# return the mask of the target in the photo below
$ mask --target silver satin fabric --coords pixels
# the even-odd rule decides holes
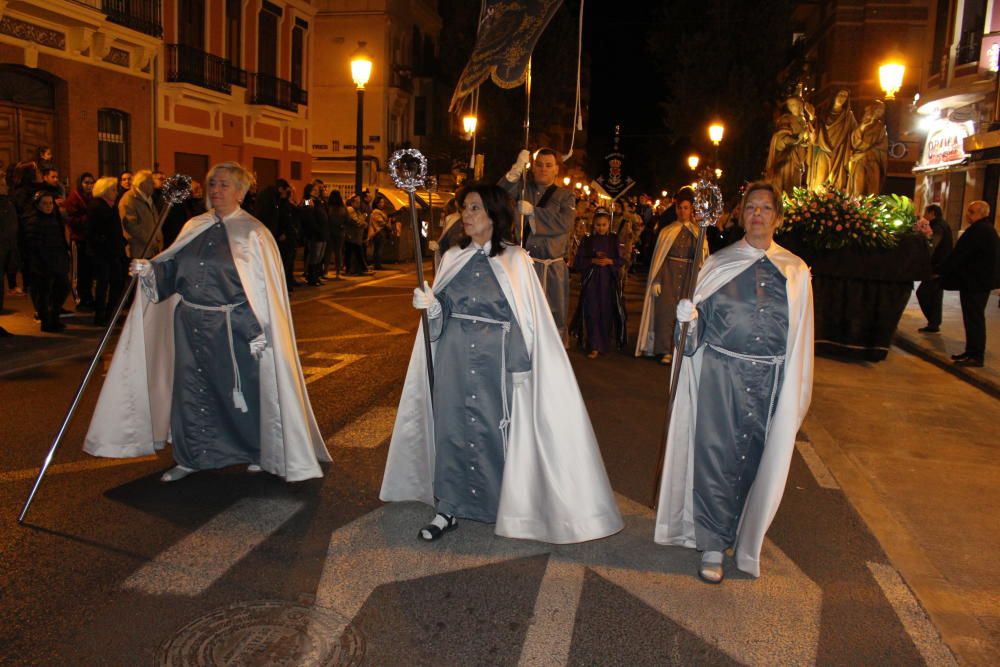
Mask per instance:
[[[773,394],[780,392],[781,376],[775,385],[775,374],[782,369],[765,363],[735,358],[713,349],[711,345],[736,353],[758,356],[780,356],[785,355],[789,324],[785,277],[766,257],[757,261],[698,306],[697,345],[687,345],[686,354],[693,354],[698,347],[704,346],[699,389],[694,453],[693,494],[696,543],[699,550],[723,551],[734,545],[739,519],[763,453]]]
[[[232,257],[225,225],[218,222],[165,261],[153,261],[158,301],[179,292],[183,298],[174,311],[175,359],[171,414],[171,430],[174,460],[179,464],[194,469],[209,469],[260,462],[260,388],[258,364],[250,355],[249,342],[263,331],[250,307]],[[232,311],[233,346],[248,412],[236,408],[233,400],[234,372],[225,313],[192,308],[186,302],[207,306],[243,303]]]
[[[500,427],[503,412],[501,390],[501,354],[506,353],[506,388],[508,405],[512,403],[513,385],[511,373],[530,370],[531,365],[522,333],[484,252],[480,249],[437,296],[442,306],[442,316],[430,320],[431,335],[437,342],[434,364],[435,379],[433,408],[436,452],[434,482],[437,511],[469,519],[491,523],[496,521],[505,461],[504,443]],[[504,350],[502,326],[454,318],[453,312],[510,323]]]
[[[661,287],[661,293],[656,299],[654,314],[654,354],[659,355],[670,353],[672,349],[673,336],[676,322],[676,308],[682,294],[684,280],[693,259],[696,239],[686,226],[679,233],[670,248],[656,278]]]

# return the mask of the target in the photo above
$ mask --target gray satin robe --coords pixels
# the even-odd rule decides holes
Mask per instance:
[[[510,373],[530,370],[531,364],[520,328],[492,270],[485,252],[480,249],[437,296],[442,306],[441,317],[429,319],[431,335],[437,342],[434,364],[435,379],[433,404],[436,448],[434,490],[438,512],[489,523],[496,522],[505,457],[501,428],[502,408],[500,361],[503,348],[503,330],[501,326],[453,318],[452,313],[461,313],[510,323],[510,332],[506,334],[506,389],[508,405],[512,405],[513,384]]]
[[[660,295],[656,299],[654,311],[654,354],[659,355],[670,353],[672,349],[673,336],[676,322],[676,307],[682,296],[684,279],[690,267],[695,251],[696,238],[685,226],[679,233],[670,248],[656,278],[661,287]]]
[[[781,384],[780,367],[759,361],[739,359],[713,349],[712,345],[734,353],[757,356],[780,356],[785,354],[788,334],[788,311],[785,278],[772,263],[763,257],[698,306],[697,340],[688,340],[684,354],[692,356],[698,347],[705,345],[699,386],[694,457],[693,494],[696,543],[699,550],[723,551],[734,545],[740,516],[763,453],[768,419],[773,412],[772,393],[776,400]]]
[[[174,315],[175,362],[171,414],[171,432],[174,458],[178,464],[195,469],[210,469],[239,464],[260,463],[260,394],[258,364],[250,354],[249,341],[263,332],[249,305],[233,260],[224,223],[216,223],[166,261],[152,261],[158,302],[178,292],[185,299],[177,305]],[[234,369],[224,312],[199,310],[184,301],[206,306],[243,303],[232,311],[233,346],[248,412],[242,412],[234,403]]]

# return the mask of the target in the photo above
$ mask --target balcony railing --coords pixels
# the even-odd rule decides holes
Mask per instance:
[[[189,46],[180,44],[169,44],[165,46],[166,66],[166,80],[170,82],[178,82],[189,83],[220,92],[230,92],[229,72],[230,68],[229,61],[219,57]]]
[[[247,80],[247,99],[249,104],[260,105],[267,105],[291,111],[296,111],[299,103],[302,91],[289,81],[270,75],[258,73],[248,73]]]
[[[247,87],[247,71],[238,67],[229,64],[227,72],[227,80],[229,84],[239,86],[245,88]]]
[[[956,65],[963,65],[978,62],[980,58],[982,37],[982,31],[969,31],[962,33],[956,54]]]
[[[304,106],[308,106],[308,92],[305,90],[297,86],[294,86],[295,98],[296,103]]]
[[[161,37],[163,33],[162,20],[162,5],[161,0],[102,0],[102,10],[112,22],[155,37]]]

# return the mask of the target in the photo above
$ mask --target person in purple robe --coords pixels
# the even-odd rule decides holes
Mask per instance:
[[[581,273],[581,287],[580,298],[572,322],[572,331],[589,358],[594,358],[609,351],[613,339],[620,350],[626,345],[625,313],[619,281],[619,272],[623,262],[619,250],[618,236],[610,231],[610,214],[607,209],[598,208],[593,215],[593,233],[583,238],[577,251],[573,269]]]

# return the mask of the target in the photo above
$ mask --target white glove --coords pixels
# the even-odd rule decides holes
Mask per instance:
[[[145,277],[153,274],[153,268],[151,263],[149,260],[141,259],[134,259],[130,262],[129,269],[129,276]]]
[[[681,299],[678,303],[676,310],[676,319],[682,323],[690,323],[696,321],[698,317],[697,309],[695,302],[689,299]]]
[[[534,207],[531,203],[525,200],[518,200],[518,210],[519,214],[526,216],[533,216]]]
[[[259,361],[263,355],[264,350],[267,348],[268,344],[265,334],[262,333],[249,341],[249,347],[252,358]]]
[[[425,281],[423,288],[415,288],[414,291],[412,304],[415,309],[428,311],[428,317],[433,318],[440,315],[442,308],[440,303],[431,289],[427,281]]]
[[[506,175],[506,179],[510,182],[515,182],[519,180],[529,165],[531,160],[531,155],[529,151],[523,148],[519,153],[515,162]]]
[[[660,283],[655,283],[652,288],[653,294],[653,296],[658,298],[660,296],[662,288]]]

